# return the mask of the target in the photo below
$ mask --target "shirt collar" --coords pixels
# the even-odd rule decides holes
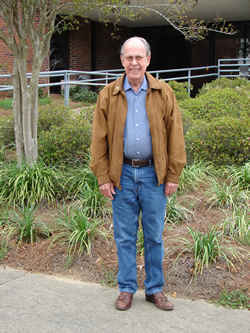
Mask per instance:
[[[148,87],[148,84],[145,76],[144,74],[144,78],[142,83],[140,87],[138,92],[142,90],[145,90],[146,91]],[[127,91],[130,89],[132,89],[132,88],[128,81],[127,76],[125,76],[124,85],[124,90]]]

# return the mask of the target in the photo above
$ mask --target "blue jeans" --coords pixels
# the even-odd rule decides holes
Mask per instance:
[[[125,292],[136,293],[137,287],[136,246],[139,214],[142,212],[142,224],[144,236],[144,254],[146,278],[144,282],[145,292],[149,295],[162,291],[164,283],[164,276],[162,266],[164,251],[162,236],[167,199],[164,192],[165,187],[164,183],[158,187],[157,182],[156,174],[153,166],[135,168],[129,165],[124,164],[122,169],[121,184],[122,189],[115,188],[116,193],[112,202],[113,212],[114,232],[114,236],[116,243],[119,267],[118,276],[118,284],[121,292]]]

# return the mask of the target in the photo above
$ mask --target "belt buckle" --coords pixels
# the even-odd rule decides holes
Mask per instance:
[[[135,163],[140,160],[138,159],[133,159],[131,160],[132,162],[132,167],[137,168],[140,166],[133,163]]]

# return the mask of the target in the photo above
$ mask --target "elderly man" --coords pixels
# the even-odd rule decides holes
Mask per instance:
[[[112,200],[114,232],[119,263],[118,282],[120,293],[115,303],[117,310],[126,310],[131,307],[133,296],[137,289],[136,247],[139,214],[142,213],[142,224],[144,236],[144,253],[146,278],[144,283],[146,300],[153,303],[162,310],[173,310],[173,305],[163,293],[164,277],[162,265],[164,254],[162,235],[164,227],[164,220],[167,198],[177,190],[179,177],[186,161],[181,115],[178,109],[174,93],[166,83],[158,80],[146,72],[151,56],[150,46],[145,39],[138,37],[132,37],[124,42],[121,48],[120,60],[125,70],[124,75],[108,85],[100,92],[94,117],[91,151],[91,167],[98,180],[100,190],[103,195]]]

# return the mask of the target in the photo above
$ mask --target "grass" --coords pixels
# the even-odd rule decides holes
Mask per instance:
[[[37,163],[32,166],[23,165],[19,168],[16,163],[9,163],[0,168],[0,202],[5,202],[17,206],[22,206],[22,207],[34,205],[41,203],[52,203],[56,200],[57,192],[62,192],[62,185],[60,181],[60,171],[52,167],[48,168],[44,163]]]
[[[138,230],[137,237],[137,255],[138,253],[141,257],[144,253],[144,236],[142,227],[140,226]]]
[[[219,231],[217,226],[213,226],[207,233],[203,233],[198,231],[193,230],[191,227],[187,227],[191,240],[188,238],[184,238],[180,239],[181,243],[181,251],[177,258],[177,261],[181,255],[186,252],[193,254],[194,258],[194,264],[193,275],[202,274],[205,267],[207,267],[212,263],[216,263],[219,259],[223,259],[227,265],[227,267],[235,270],[233,260],[241,261],[241,256],[239,252],[232,248],[223,246],[222,243],[222,235],[221,231]]]
[[[41,222],[35,221],[35,217],[34,215],[35,211],[33,207],[25,207],[23,208],[19,208],[15,211],[7,212],[4,219],[2,220],[5,226],[5,236],[4,238],[7,243],[10,238],[15,238],[19,244],[23,242],[33,243],[39,239],[37,238],[47,238],[51,235],[49,229],[46,224]]]
[[[231,184],[228,185],[226,182],[221,183],[217,181],[213,178],[212,181],[211,188],[206,192],[208,196],[208,200],[207,200],[210,207],[229,208],[234,208],[238,206],[244,207],[247,203],[248,198],[248,194],[247,191],[242,191],[239,186]]]
[[[94,219],[90,219],[84,210],[74,209],[68,209],[70,210],[64,209],[62,217],[57,220],[55,232],[51,245],[56,242],[60,242],[67,246],[67,251],[68,257],[74,256],[76,254],[80,256],[85,250],[90,256],[92,243],[97,234],[101,234],[100,227],[102,223],[98,220]]]
[[[101,194],[99,190],[99,186],[96,178],[93,174],[88,168],[82,169],[76,169],[73,176],[69,177],[66,187],[70,188],[69,189],[69,196],[79,200],[74,203],[74,207],[83,208],[88,216],[92,218],[97,218],[101,217],[103,218],[111,215],[110,211],[107,207],[106,204],[108,200]]]
[[[176,195],[172,195],[169,199],[168,201],[165,219],[166,224],[167,223],[175,224],[177,223],[181,223],[184,221],[188,222],[193,215],[193,212],[187,208],[183,206],[177,202],[177,197]]]
[[[222,226],[224,235],[229,236],[229,237],[246,245],[250,245],[250,223],[249,219],[247,215],[247,209],[237,208],[233,211],[232,218],[228,218],[223,222]]]
[[[13,103],[13,99],[11,98],[7,98],[0,100],[0,108],[2,108],[6,110],[11,110],[12,108]],[[52,101],[50,97],[41,97],[43,98],[39,98],[39,105],[47,105],[52,103]]]
[[[247,294],[247,290],[236,289],[236,290],[231,291],[223,290],[220,295],[219,300],[218,298],[217,304],[235,309],[250,309],[250,298]]]
[[[0,100],[0,108],[2,108],[6,110],[8,110],[12,109],[12,105],[13,101],[11,98],[7,98]]]
[[[232,183],[236,185],[242,190],[250,190],[250,162],[240,167],[236,167],[234,166],[229,168],[230,175],[229,178]]]
[[[198,162],[198,161],[190,165],[188,165],[184,168],[182,173],[180,177],[178,191],[182,193],[185,191],[190,190],[195,190],[200,184],[201,183],[205,181],[207,177],[212,175],[214,171],[212,165],[204,162],[202,161]]]

